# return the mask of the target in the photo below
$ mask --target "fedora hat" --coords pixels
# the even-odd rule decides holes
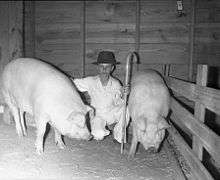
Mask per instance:
[[[104,63],[107,64],[111,64],[116,65],[114,64],[119,64],[121,63],[116,61],[114,53],[110,51],[101,51],[98,56],[97,61],[92,63],[93,64],[97,64],[95,65]]]

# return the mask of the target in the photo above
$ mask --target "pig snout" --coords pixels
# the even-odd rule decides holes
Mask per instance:
[[[84,129],[82,129],[78,130],[78,132],[76,136],[77,139],[89,140],[88,141],[92,139],[93,137],[93,136],[89,131],[86,126]]]

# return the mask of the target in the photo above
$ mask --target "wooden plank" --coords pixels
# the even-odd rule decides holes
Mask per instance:
[[[37,1],[35,2],[36,6],[36,24],[42,24],[40,25],[59,23],[66,23],[70,22],[75,23],[80,23],[80,12],[81,2],[67,1]]]
[[[142,64],[142,66],[146,66],[146,67],[150,64],[178,64],[180,65],[187,64],[187,59],[186,61],[187,53],[187,45],[185,44],[140,44],[140,48],[139,53],[140,57],[140,61]],[[110,43],[87,43],[86,49],[86,56],[90,59],[85,60],[91,62],[96,60],[99,51],[107,49],[108,50],[114,51],[116,55],[116,58],[123,64],[127,63],[126,62],[126,58],[127,52],[136,50],[135,49],[135,44],[117,43],[118,44]]]
[[[220,8],[220,1],[218,0],[210,0],[212,1],[206,0],[202,0],[198,1],[196,8],[197,7],[199,9],[208,8],[208,9],[216,7]]]
[[[25,27],[24,32],[25,32],[24,35],[25,36],[24,55],[26,57],[35,57],[35,1],[24,1],[25,6],[24,29]]]
[[[174,44],[170,43],[146,44],[142,44],[141,42],[140,47],[139,53],[140,55],[140,60],[143,65],[146,64],[150,63],[161,64],[187,64],[188,60],[187,59],[188,53],[188,49],[187,44],[181,43],[176,43]]]
[[[86,10],[85,12],[86,8],[86,3],[83,1],[81,5],[82,6],[81,9],[81,52],[82,62],[81,77],[84,77],[85,75],[85,62],[86,48],[85,50],[86,46],[86,33],[85,35],[86,31]]]
[[[197,77],[196,84],[201,86],[205,86],[207,85],[208,71],[208,66],[206,65],[198,65],[197,70]],[[195,103],[195,107],[194,114],[195,118],[204,123],[205,119],[205,109],[204,105],[199,102],[196,101]],[[193,149],[199,159],[202,161],[203,153],[203,148],[202,144],[199,139],[195,136],[193,138]]]
[[[52,23],[48,24],[50,23],[44,24],[36,24],[36,29],[39,33],[43,33],[49,31],[54,31],[52,30],[60,31],[58,30],[62,31],[77,30],[81,29],[80,28],[80,21],[79,23],[69,22],[55,22],[57,23]]]
[[[219,12],[220,8],[220,4],[218,0],[206,1],[202,0],[204,1],[199,0],[201,1],[197,1],[197,7],[196,5],[197,10],[196,10],[198,15],[196,19],[196,22],[220,22],[220,16]]]
[[[23,56],[23,2],[21,1],[10,1],[9,4],[9,43],[9,59],[12,60]]]
[[[189,64],[188,62],[189,67],[188,80],[191,81],[192,81],[193,68],[194,54],[195,32],[194,25],[195,27],[195,19],[196,13],[195,9],[196,3],[195,5],[195,0],[192,0],[191,11],[191,19],[190,24],[189,39],[189,47],[190,45],[189,54]]]
[[[195,42],[198,43],[220,43],[220,28],[219,23],[217,24],[211,25],[207,23],[202,25],[201,24],[196,27],[195,30],[195,35],[196,37]]]
[[[135,43],[135,24],[127,24],[123,23],[117,24],[113,23],[105,24],[92,24],[87,23],[87,33],[86,42],[91,43]]]
[[[1,56],[2,54],[2,58],[0,62],[0,71],[1,73],[4,67],[9,61],[9,55],[8,50],[9,52],[8,45],[8,40],[9,36],[8,31],[8,2],[2,1],[0,1],[0,9],[1,7],[0,16],[0,45],[2,49]]]
[[[80,41],[80,27],[79,29],[77,29],[79,28],[75,29],[61,30],[63,29],[55,30],[50,30],[42,32],[39,32],[36,28],[36,43],[56,43],[54,44],[61,42],[75,42],[79,43]]]
[[[196,136],[207,150],[217,162],[220,162],[220,139],[218,135],[216,134],[209,128],[205,125],[199,121],[190,113],[184,108],[173,98],[172,97],[171,104],[171,108],[174,115],[178,117],[175,121],[181,121],[182,125],[183,124],[192,132],[193,136]]]
[[[188,43],[189,41],[189,32],[188,23],[184,23],[176,22],[175,23],[171,22],[163,22],[159,23],[155,22],[146,22],[143,24],[141,24],[140,31],[141,31],[140,40],[141,43]]]
[[[195,93],[195,101],[197,98],[199,102],[205,105],[205,107],[219,115],[220,115],[220,90],[218,90],[211,88],[200,86],[196,86],[194,93]]]
[[[135,30],[135,51],[138,55],[139,54],[140,44],[140,0],[137,0],[136,7],[136,19],[135,23],[136,21]],[[137,71],[139,70],[139,66],[136,62],[136,69]],[[135,69],[134,67],[133,69]]]
[[[188,65],[187,63],[185,64],[172,64],[170,68],[170,76],[172,76],[183,80],[187,80],[188,78]],[[183,58],[179,59],[181,61],[182,59]],[[178,62],[180,61],[175,61]]]
[[[140,43],[187,43],[189,42],[188,37],[188,33],[189,29],[187,24],[175,23],[144,23],[146,24],[141,24],[140,29]],[[87,39],[86,41],[90,43],[108,43],[106,42],[113,43],[119,43],[117,42],[126,43],[135,43],[135,24],[131,23],[98,23],[100,24],[94,23],[87,23]]]
[[[52,51],[49,53],[41,53],[43,52],[36,51],[36,58],[37,58],[50,62],[54,62],[65,63],[63,64],[67,63],[71,63],[71,62],[78,66],[78,68],[81,67],[81,63],[82,64],[80,60],[81,59],[80,52],[81,51],[71,50],[62,50],[60,51]],[[80,44],[79,45],[80,47]]]
[[[219,115],[220,115],[220,91],[212,88],[195,85],[195,84],[187,82],[170,77],[166,77],[166,81],[169,87],[174,91],[182,95],[188,99],[195,101],[197,101],[205,105],[205,107]]]
[[[176,1],[171,0],[163,1],[159,0],[161,1],[141,1],[141,24],[145,24],[147,22],[159,22],[157,23],[164,22],[189,22],[190,12],[190,8],[191,4],[189,0],[185,0],[184,3],[184,9],[186,12],[187,16],[184,16],[180,18],[177,16],[177,12]]]
[[[193,180],[214,180],[207,170],[206,169],[202,164],[197,158],[190,148],[186,143],[184,140],[175,128],[172,125],[172,127],[167,129],[168,131],[171,135],[175,143],[179,148],[180,152],[181,152],[188,163],[191,169],[191,172],[193,176]]]
[[[178,75],[180,71],[182,75],[176,77],[185,77],[184,72],[188,68],[183,64],[187,64],[187,44],[140,44],[140,51],[139,49],[140,58],[141,64],[142,62],[141,69],[144,65],[146,68],[150,64],[175,64],[172,69],[173,75],[177,74]],[[110,50],[116,52],[116,58],[123,64],[127,63],[125,61],[127,52],[135,50],[135,44],[133,43],[129,44],[125,43],[116,43],[118,44],[110,43],[86,43],[86,62],[91,62],[96,60],[99,51],[104,50]],[[76,58],[80,58],[78,55],[81,50],[79,44],[80,46],[80,42],[75,44],[71,39],[64,39],[54,40],[43,40],[40,44],[40,40],[36,46],[37,50],[36,54],[51,54],[54,58],[55,54],[64,54],[68,52],[72,53]],[[174,68],[179,68],[178,73]],[[180,65],[177,67],[178,63]]]
[[[103,23],[109,24],[110,23],[131,23],[135,24],[135,16],[136,2],[123,3],[123,2],[116,3],[108,2],[97,2],[93,1],[95,2],[87,2],[86,5],[86,15],[87,23],[94,23],[98,24]]]
[[[135,49],[135,44],[125,44],[117,43],[119,44],[109,43],[86,43],[86,63],[92,63],[92,62],[97,60],[98,53],[103,50],[106,50],[113,51],[117,60],[118,61],[122,63],[120,64],[125,64],[126,62],[126,57],[128,52],[130,51],[134,51]]]

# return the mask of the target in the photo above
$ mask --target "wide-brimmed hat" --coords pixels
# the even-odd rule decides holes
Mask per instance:
[[[93,64],[97,64],[95,65],[103,63],[117,65],[115,64],[119,64],[121,63],[116,61],[114,53],[110,51],[101,51],[98,56],[97,61],[92,63]]]

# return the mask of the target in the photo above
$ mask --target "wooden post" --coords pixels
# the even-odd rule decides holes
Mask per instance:
[[[196,84],[202,86],[206,86],[207,84],[208,70],[208,66],[206,65],[198,65],[197,71],[197,75]],[[205,117],[205,106],[202,104],[198,102],[195,102],[195,106],[194,115],[196,118],[197,119],[203,123],[204,123]],[[197,139],[194,135],[193,137],[193,149],[198,158],[202,161],[203,152],[203,148],[202,144],[199,139]]]
[[[138,53],[139,56],[140,42],[140,0],[137,0],[136,3],[136,18],[135,33],[135,52]],[[137,71],[139,70],[139,66],[137,62]]]
[[[189,56],[190,54],[189,61],[189,73],[188,80],[191,81],[192,81],[193,72],[193,68],[194,52],[194,34],[195,18],[195,0],[192,0],[191,3],[191,17],[190,30],[189,39],[190,47],[189,54],[190,52]]]
[[[25,38],[25,42],[24,51],[25,57],[35,57],[35,46],[36,48],[35,42],[36,44],[35,37],[35,1],[24,1],[25,7],[25,17],[24,24],[25,22],[24,29],[25,33],[24,34]]]
[[[85,75],[85,65],[86,49],[86,41],[85,43],[86,39],[86,35],[85,31],[86,33],[85,27],[86,29],[86,2],[84,1],[82,2],[81,11],[81,51],[82,63],[82,67],[81,76],[84,77]]]
[[[9,10],[8,8],[9,16],[9,60],[12,60],[21,57],[23,57],[23,1],[9,1]]]

